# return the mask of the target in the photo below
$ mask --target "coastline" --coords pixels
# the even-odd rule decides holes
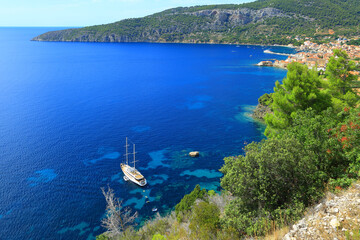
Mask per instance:
[[[46,40],[36,39],[38,36],[31,38],[30,41],[41,42],[66,42],[87,43],[143,43],[164,44],[194,44],[199,45],[197,44],[204,45],[229,45],[250,46],[271,47],[282,47],[286,48],[297,49],[297,47],[293,46],[286,45],[272,44],[265,44],[245,43],[233,43],[227,42],[223,43],[215,42],[196,42],[180,41],[176,42],[158,41],[127,41],[121,42],[101,41],[65,41],[67,40],[61,41],[52,41]]]

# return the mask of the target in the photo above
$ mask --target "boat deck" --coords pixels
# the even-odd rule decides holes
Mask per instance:
[[[136,179],[140,179],[144,178],[142,174],[138,171],[137,170],[132,168],[128,168],[127,171],[129,174],[133,175]]]
[[[144,176],[136,169],[125,164],[124,164],[122,165],[121,166],[121,167],[124,173],[125,173],[125,172],[133,177],[138,180],[140,180],[144,178]]]

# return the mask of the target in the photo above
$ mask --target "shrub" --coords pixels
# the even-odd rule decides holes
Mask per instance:
[[[96,240],[110,240],[108,237],[103,234],[96,236]]]
[[[163,235],[159,234],[155,234],[154,236],[153,234],[152,240],[166,240],[166,239]]]
[[[260,143],[251,143],[245,147],[246,156],[242,156],[225,158],[225,164],[221,170],[225,174],[221,181],[221,186],[237,197],[226,207],[224,221],[225,225],[236,228],[240,232],[251,234],[263,234],[270,228],[272,219],[273,221],[281,209],[292,209],[288,214],[293,218],[298,213],[307,205],[322,195],[323,182],[319,175],[318,170],[313,160],[317,156],[314,152],[304,149],[299,141],[294,138],[283,137],[279,139],[272,139],[264,140]]]
[[[215,196],[216,194],[217,193],[213,190],[209,190],[208,193],[209,196]]]
[[[196,186],[193,191],[189,194],[185,195],[182,199],[175,207],[175,211],[177,218],[179,215],[179,213],[185,213],[185,212],[190,210],[194,203],[196,199],[204,199],[202,198],[206,195],[206,191],[205,189],[201,189],[199,185],[196,185]]]
[[[265,94],[261,96],[258,100],[259,104],[266,106],[269,106],[273,101],[272,96],[271,98],[271,94],[265,93]]]
[[[202,201],[193,207],[191,220],[189,226],[193,235],[194,239],[212,239],[216,236],[216,232],[219,227],[219,221],[220,211],[218,207],[214,204]]]

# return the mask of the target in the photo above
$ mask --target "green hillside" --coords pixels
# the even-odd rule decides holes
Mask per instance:
[[[359,33],[360,25],[360,4],[355,0],[289,0],[285,1],[279,0],[259,0],[254,2],[243,4],[212,5],[170,9],[165,11],[141,18],[128,19],[109,24],[50,32],[41,35],[32,39],[39,41],[71,41],[94,42],[173,42],[196,43],[247,43],[270,44],[281,44],[298,43],[294,38],[298,36],[304,36],[322,39],[327,36],[334,38],[339,35],[350,37]],[[328,30],[333,30],[335,34],[330,35]]]

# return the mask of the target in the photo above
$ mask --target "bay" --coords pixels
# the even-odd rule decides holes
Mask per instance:
[[[254,67],[257,62],[271,58],[282,59],[287,57],[263,53],[267,49],[272,51],[289,52],[293,50],[277,47],[218,45],[127,43],[89,43],[31,42],[31,38],[44,32],[61,28],[0,28],[0,239],[93,239],[105,230],[99,226],[106,207],[100,188],[110,186],[125,205],[139,212],[139,223],[154,216],[152,208],[157,207],[162,214],[171,211],[175,204],[197,184],[204,188],[220,191],[221,168],[224,157],[242,154],[244,145],[252,141],[260,141],[263,137],[263,126],[251,119],[248,115],[257,103],[258,97],[267,92],[271,92],[276,80],[280,80],[287,74],[283,69]],[[148,180],[148,186],[141,188],[123,180],[119,165],[123,158],[126,135],[136,144],[138,167]],[[192,150],[200,151],[200,158],[191,158],[186,155]]]

